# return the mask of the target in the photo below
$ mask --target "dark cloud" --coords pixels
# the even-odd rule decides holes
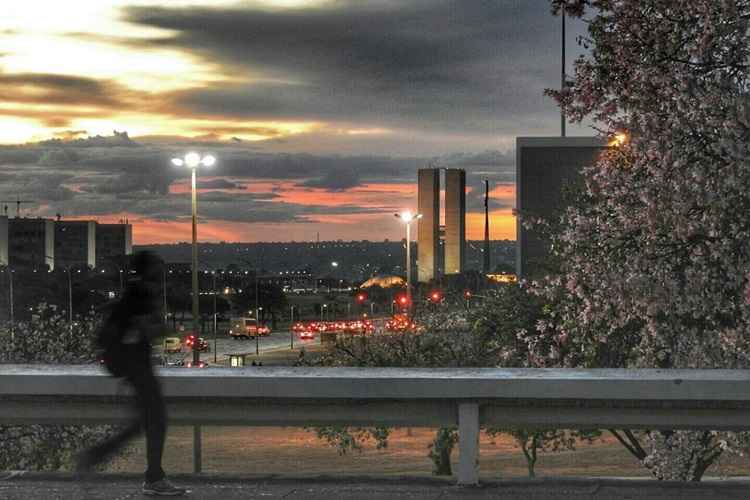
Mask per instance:
[[[220,178],[215,179],[199,181],[198,180],[197,185],[198,189],[219,189],[242,190],[247,188],[243,185]]]
[[[357,186],[362,181],[394,182],[399,180],[415,178],[416,169],[425,165],[425,158],[400,158],[369,156],[342,156],[298,154],[255,153],[251,151],[238,151],[230,149],[221,155],[216,171],[228,176],[245,176],[264,179],[312,180],[312,184],[320,183],[319,187],[329,187],[335,189]],[[335,175],[341,175],[342,181],[335,179]]]
[[[549,0],[414,0],[407,2],[367,2],[344,0],[309,9],[269,10],[244,6],[232,8],[177,8],[127,7],[125,17],[136,24],[172,30],[178,34],[160,39],[130,41],[137,45],[170,46],[188,50],[213,62],[223,63],[234,75],[253,74],[251,83],[216,86],[175,94],[175,102],[195,112],[243,117],[341,120],[466,131],[494,132],[503,124],[527,129],[556,114],[556,107],[542,96],[543,88],[555,86],[559,80],[559,21],[549,14]],[[580,23],[569,26],[572,39],[581,28]]]
[[[21,103],[48,103],[72,105],[82,104],[113,107],[123,104],[116,96],[127,92],[119,85],[109,80],[98,80],[84,77],[41,73],[17,73],[9,74],[0,72],[0,95],[9,96],[12,102]]]
[[[51,149],[43,152],[38,161],[39,165],[47,166],[62,165],[67,165],[78,162],[79,157],[75,150],[62,148],[60,149]]]
[[[15,164],[15,165],[24,164],[32,164],[38,161],[41,153],[39,149],[21,146],[0,146],[0,165]]]
[[[138,147],[140,144],[129,137],[127,131],[119,132],[115,129],[112,136],[104,136],[100,135],[84,137],[76,137],[86,132],[84,131],[66,131],[62,133],[64,137],[60,137],[40,142],[39,146],[53,146],[73,148],[113,147]]]
[[[413,183],[418,169],[431,164],[443,167],[458,167],[467,169],[467,185],[472,189],[467,195],[469,211],[482,210],[482,179],[490,177],[492,184],[513,182],[513,155],[495,151],[451,154],[432,158],[261,153],[237,143],[224,143],[211,148],[199,147],[202,143],[150,144],[141,140],[134,141],[121,133],[111,136],[63,141],[58,140],[13,147],[0,147],[0,199],[14,200],[16,196],[35,201],[35,205],[23,206],[38,215],[53,216],[59,212],[66,216],[83,215],[99,216],[125,212],[165,220],[182,220],[190,215],[190,193],[170,192],[170,186],[177,181],[184,183],[189,177],[188,169],[172,166],[169,159],[183,154],[194,145],[197,151],[214,153],[219,160],[213,168],[200,172],[199,187],[204,190],[199,197],[199,215],[206,219],[239,222],[305,222],[316,216],[375,213],[384,209],[345,205],[329,205],[324,195],[315,204],[290,202],[283,191],[291,186],[324,189],[335,193],[366,184]],[[246,187],[255,181],[283,181],[265,193],[250,192]],[[493,201],[491,208],[503,208],[508,201]]]
[[[361,179],[357,171],[353,169],[337,169],[329,171],[322,177],[305,181],[302,185],[306,187],[323,188],[330,191],[342,191],[360,185]]]
[[[471,182],[467,181],[467,187],[471,189],[466,194],[467,211],[472,212],[484,212],[485,186],[483,180],[478,180]],[[515,205],[515,199],[500,199],[490,194],[488,205],[490,211],[495,210],[513,208]],[[515,183],[499,183],[489,182],[490,193],[498,186],[505,186],[514,189]]]

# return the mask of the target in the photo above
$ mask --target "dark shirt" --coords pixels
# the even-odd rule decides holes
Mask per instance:
[[[148,336],[148,325],[154,322],[157,311],[156,302],[156,294],[154,288],[139,279],[135,279],[128,282],[126,289],[121,299],[112,306],[108,315],[98,334],[98,341],[104,352],[104,358],[109,362],[117,363],[126,360],[138,362],[148,362],[150,354],[150,340]]]

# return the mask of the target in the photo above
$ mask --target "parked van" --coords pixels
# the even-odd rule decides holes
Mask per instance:
[[[229,335],[236,339],[255,337],[258,332],[257,320],[254,318],[241,318],[230,318]]]

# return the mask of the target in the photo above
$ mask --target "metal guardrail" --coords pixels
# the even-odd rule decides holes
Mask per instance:
[[[325,368],[247,367],[234,369],[220,368],[195,369],[169,368],[159,370],[171,424],[194,425],[194,469],[200,471],[200,425],[316,426],[321,425],[459,426],[459,460],[457,475],[459,484],[477,484],[480,426],[583,428],[618,428],[750,430],[750,371],[735,370],[513,369]],[[130,417],[130,392],[98,366],[65,365],[0,365],[0,424],[121,423]]]

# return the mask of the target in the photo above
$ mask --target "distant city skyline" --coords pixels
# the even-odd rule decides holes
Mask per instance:
[[[402,229],[391,214],[405,208],[416,209],[416,171],[429,164],[467,169],[467,239],[483,238],[483,178],[492,184],[491,239],[515,239],[515,220],[512,214],[515,193],[514,142],[517,135],[556,135],[559,131],[559,111],[542,90],[559,85],[560,20],[551,15],[548,0],[482,2],[469,0],[357,1],[288,0],[238,1],[103,1],[42,2],[33,0],[15,5],[0,20],[0,160],[0,200],[28,199],[21,212],[30,216],[94,219],[104,223],[129,218],[135,244],[186,241],[190,236],[189,173],[168,164],[171,157],[192,150],[213,153],[218,165],[199,174],[200,241],[310,241],[316,239],[372,240],[401,239]],[[581,22],[569,24],[568,54],[571,61],[578,49],[574,41],[583,28]],[[569,134],[591,134],[585,127],[569,127]]]

